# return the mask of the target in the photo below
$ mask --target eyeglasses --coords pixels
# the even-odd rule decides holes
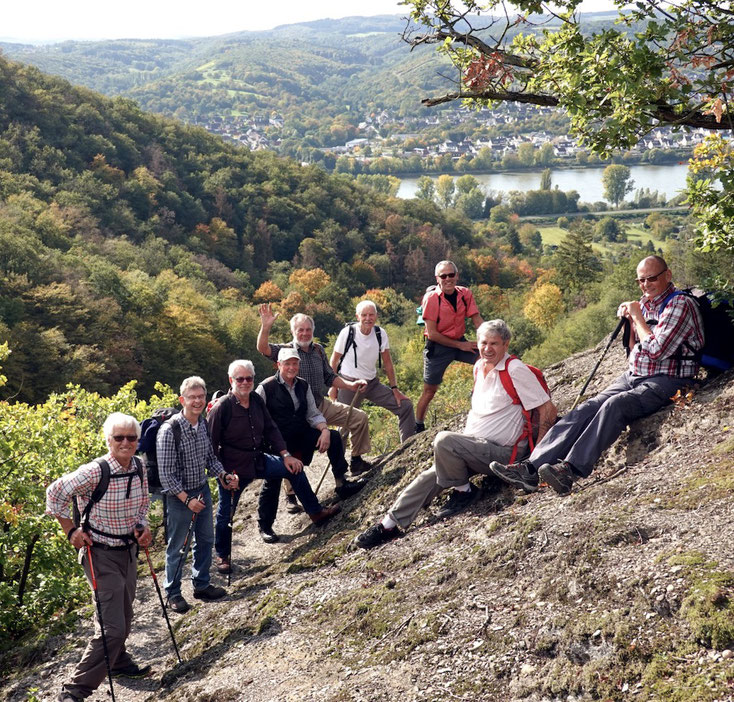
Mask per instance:
[[[443,280],[447,279],[447,278],[451,279],[455,278],[456,274],[456,272],[451,272],[453,273],[448,273],[438,274],[437,277]]]
[[[649,276],[644,276],[636,279],[636,282],[640,285],[647,283],[651,283],[656,282],[661,275],[669,269],[665,268],[662,271],[655,275]]]
[[[131,443],[137,443],[138,439],[137,435],[113,435],[111,438],[117,443],[122,443],[126,440]]]
[[[254,381],[254,376],[242,376],[240,377],[235,377],[234,379],[236,383],[240,384],[244,383],[248,383]]]

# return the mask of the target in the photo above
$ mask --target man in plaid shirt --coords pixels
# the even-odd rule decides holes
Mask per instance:
[[[80,559],[91,588],[92,578],[87,548],[93,549],[92,561],[105,631],[108,657],[112,674],[139,678],[150,671],[150,665],[141,666],[134,662],[124,646],[130,631],[136,587],[137,565],[137,544],[148,546],[153,538],[146,522],[149,502],[146,474],[135,455],[141,428],[135,418],[121,413],[113,413],[104,421],[103,432],[109,450],[107,454],[54,481],[47,489],[46,513],[55,516],[72,546],[80,552]],[[65,683],[57,698],[58,702],[74,702],[90,696],[104,680],[107,672],[104,646],[97,612],[95,608],[95,632],[73,674],[70,682]],[[102,476],[101,461],[109,466],[110,478],[107,489],[99,500],[91,506],[87,520],[77,527],[70,516],[69,507],[74,498],[82,516]]]
[[[690,385],[700,368],[694,354],[704,346],[703,323],[697,304],[684,294],[669,296],[677,290],[671,283],[672,275],[663,257],[650,255],[637,265],[637,281],[643,293],[641,300],[622,302],[618,309],[618,316],[629,321],[631,330],[628,370],[600,393],[566,415],[551,428],[526,461],[508,465],[493,462],[490,466],[493,473],[505,481],[528,492],[536,491],[540,481],[546,482],[560,495],[569,495],[574,480],[589,476],[600,456],[632,421],[652,414],[668,403],[675,394]]]
[[[192,376],[184,380],[180,389],[180,400],[183,410],[161,426],[156,437],[156,449],[161,483],[168,509],[168,541],[166,555],[166,589],[170,608],[179,613],[188,612],[189,606],[181,593],[181,577],[183,568],[179,567],[181,552],[194,515],[192,580],[194,597],[206,601],[218,600],[226,594],[225,589],[210,584],[210,571],[214,541],[212,499],[206,473],[217,477],[226,489],[238,488],[238,476],[227,474],[214,452],[205,423],[200,417],[206,405],[206,387],[203,378]],[[174,424],[180,428],[180,443],[177,450],[174,434]]]

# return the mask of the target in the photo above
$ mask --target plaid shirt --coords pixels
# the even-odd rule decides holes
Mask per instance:
[[[177,456],[172,426],[165,423],[159,429],[156,440],[156,452],[162,488],[164,493],[176,495],[183,491],[189,492],[201,486],[205,482],[207,469],[212,476],[219,477],[225,473],[224,468],[216,456],[208,434],[205,420],[200,417],[196,426],[192,426],[181,411],[170,420],[181,426],[181,441],[179,451]]]
[[[325,393],[324,388],[330,388],[337,376],[327,361],[326,353],[323,346],[312,341],[308,350],[304,350],[295,340],[287,344],[268,344],[270,351],[269,357],[273,362],[277,362],[278,351],[282,348],[294,348],[298,350],[300,359],[299,376],[306,380],[313,394],[316,406],[320,407],[323,401]]]
[[[695,377],[699,367],[697,361],[676,358],[677,352],[681,348],[682,355],[687,357],[704,346],[703,322],[697,304],[685,295],[677,295],[670,300],[660,315],[660,307],[665,298],[676,289],[671,283],[662,294],[650,300],[641,299],[640,303],[643,315],[646,320],[658,320],[651,328],[652,334],[646,339],[635,344],[629,356],[629,369],[635,376],[649,376],[660,374],[687,378]]]
[[[108,489],[98,503],[92,507],[89,516],[89,525],[95,529],[111,534],[128,535],[132,533],[136,524],[146,524],[149,502],[146,471],[142,470],[142,485],[136,474],[130,479],[110,479]],[[59,478],[48,487],[46,493],[46,513],[55,516],[72,518],[70,507],[73,496],[77,496],[79,512],[83,512],[94,490],[100,481],[102,472],[98,462],[92,462],[81,466],[75,471]],[[110,475],[135,472],[139,461],[136,456],[128,469],[124,469],[117,460],[109,453],[103,457],[110,466]],[[124,540],[107,537],[91,531],[93,541],[111,546],[120,546],[125,544]],[[130,496],[126,497],[129,484]]]

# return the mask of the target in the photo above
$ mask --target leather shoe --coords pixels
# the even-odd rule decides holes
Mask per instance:
[[[298,502],[296,498],[295,494],[286,494],[286,511],[291,514],[295,514],[302,511],[302,507]]]
[[[232,569],[231,564],[230,557],[227,556],[223,557],[217,557],[216,565],[217,571],[221,574],[228,574],[232,573]]]
[[[359,480],[349,481],[345,480],[343,484],[335,488],[335,491],[339,498],[343,500],[352,496],[359,492],[367,483],[367,479],[357,479]]]
[[[259,526],[258,528],[260,536],[263,542],[270,544],[279,542],[280,538],[272,529],[272,527],[267,527]]]
[[[324,508],[319,512],[309,515],[310,518],[315,525],[320,526],[324,524],[342,510],[338,505],[335,505],[330,507]]]
[[[152,670],[151,665],[147,664],[142,666],[134,662],[124,667],[111,670],[114,677],[125,677],[136,678],[145,677]]]

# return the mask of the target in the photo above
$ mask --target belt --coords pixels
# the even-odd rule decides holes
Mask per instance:
[[[112,546],[104,544],[97,542],[92,542],[92,548],[111,551],[124,551],[128,550],[132,547],[137,545],[134,541],[129,544],[120,546]]]

